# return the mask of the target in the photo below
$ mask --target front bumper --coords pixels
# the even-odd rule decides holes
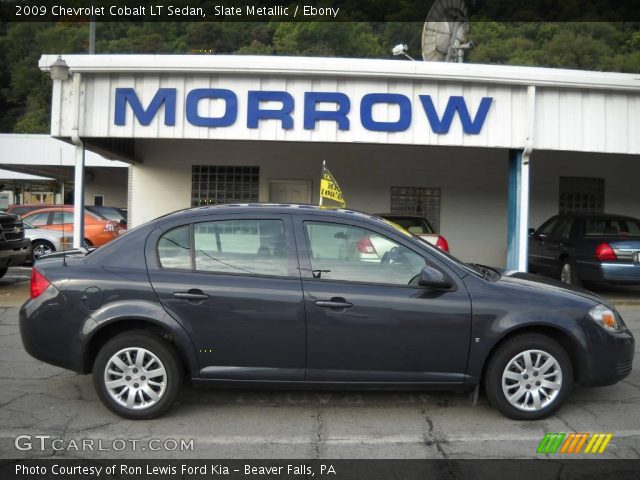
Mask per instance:
[[[23,264],[31,259],[31,241],[27,238],[15,241],[6,241],[0,242],[0,268],[7,268],[9,267]]]
[[[627,328],[621,332],[610,332],[588,319],[584,320],[594,324],[588,328],[589,345],[587,357],[579,371],[578,383],[585,386],[601,386],[614,384],[628,376],[632,369],[635,350],[635,341],[633,336]],[[621,317],[617,313],[619,322],[623,323]]]

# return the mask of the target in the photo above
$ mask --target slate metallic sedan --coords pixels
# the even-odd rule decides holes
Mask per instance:
[[[610,385],[628,376],[632,367],[635,340],[617,311],[601,297],[540,277],[463,263],[378,217],[347,210],[330,211],[311,206],[259,205],[201,207],[173,213],[138,227],[97,250],[65,255],[55,253],[39,260],[32,272],[31,297],[20,310],[20,330],[25,349],[37,359],[82,373],[92,373],[99,397],[110,410],[130,419],[156,418],[173,404],[185,376],[195,383],[228,386],[307,388],[414,389],[469,390],[483,384],[489,401],[507,416],[518,419],[540,419],[556,411],[567,398],[574,383],[586,385]],[[344,237],[383,236],[393,247],[376,262],[344,253]]]
[[[579,286],[584,282],[617,284],[640,285],[640,219],[620,215],[598,214],[566,214],[552,217],[536,230],[530,231],[529,246],[529,263],[530,271],[557,277],[564,283]]]

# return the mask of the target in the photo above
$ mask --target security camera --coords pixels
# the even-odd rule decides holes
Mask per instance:
[[[393,46],[392,52],[394,56],[404,55],[407,51],[409,47],[405,44],[399,44],[394,47]]]
[[[411,56],[407,54],[408,48],[409,47],[405,44],[399,44],[394,47],[393,46],[392,52],[394,56],[398,56],[403,55],[409,59],[413,61],[415,61]]]

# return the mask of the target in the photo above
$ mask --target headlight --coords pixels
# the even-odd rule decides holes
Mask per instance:
[[[598,323],[604,328],[611,331],[621,331],[621,328],[617,320],[614,312],[610,309],[604,305],[601,304],[594,307],[589,311],[589,315],[592,319]]]
[[[61,245],[71,245],[73,242],[73,237],[61,237],[60,241]]]

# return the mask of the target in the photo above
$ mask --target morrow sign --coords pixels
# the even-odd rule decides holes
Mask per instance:
[[[447,134],[457,114],[464,134],[477,135],[481,132],[494,97],[482,97],[477,111],[472,115],[463,96],[449,96],[442,113],[438,112],[431,95],[419,95],[420,105],[415,113],[411,99],[405,95],[397,93],[369,93],[362,96],[359,103],[359,121],[365,129],[378,132],[401,132],[409,129],[414,115],[421,114],[425,116],[433,132],[437,134]],[[221,128],[232,126],[238,119],[238,96],[233,90],[217,88],[198,88],[188,91],[184,101],[186,122],[198,127]],[[134,88],[115,88],[114,123],[117,127],[126,125],[126,113],[129,106],[137,123],[144,126],[149,125],[164,107],[164,125],[172,126],[176,125],[176,106],[178,93],[176,88],[159,88],[149,103],[144,107]],[[303,129],[314,130],[319,121],[335,122],[339,130],[350,131],[352,118],[352,100],[343,92],[304,92],[304,102]],[[277,120],[283,130],[292,130],[294,126],[293,112],[296,104],[293,95],[285,91],[260,91],[247,91],[247,105],[246,128],[258,129],[262,120]],[[398,119],[390,121],[383,121],[374,119],[374,107],[379,104],[396,106],[399,112]],[[200,102],[220,100],[224,103],[224,113],[218,116],[204,116],[199,111]],[[278,104],[276,108],[268,108],[274,103]]]

